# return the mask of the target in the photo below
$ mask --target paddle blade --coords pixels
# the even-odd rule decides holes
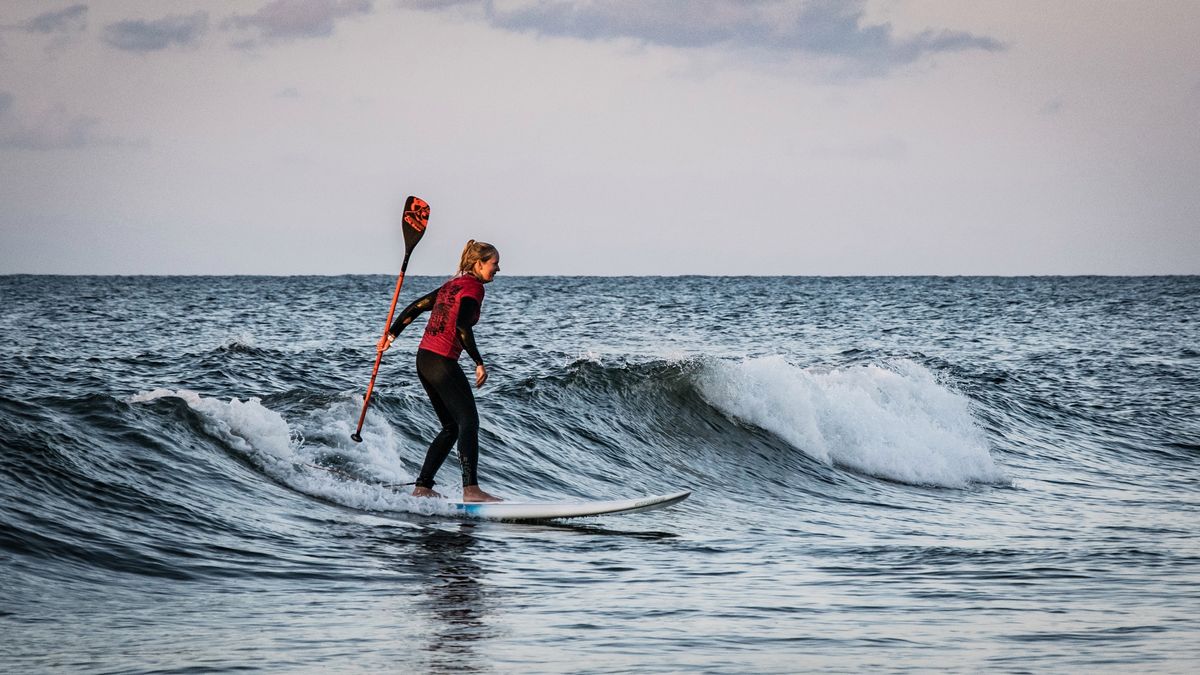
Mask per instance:
[[[409,196],[406,201],[402,222],[403,235],[405,240],[406,254],[411,252],[423,235],[427,227],[430,213],[430,208],[427,202],[415,196]]]

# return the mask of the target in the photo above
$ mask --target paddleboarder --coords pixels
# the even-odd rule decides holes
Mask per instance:
[[[469,240],[463,250],[456,275],[440,287],[413,302],[396,318],[377,347],[379,354],[389,349],[400,332],[424,312],[431,311],[416,357],[417,374],[443,427],[429,447],[412,495],[426,497],[441,497],[434,489],[434,476],[457,441],[462,473],[464,501],[476,502],[502,501],[479,488],[477,475],[479,422],[475,400],[466,376],[457,361],[464,349],[475,363],[475,387],[481,388],[489,375],[475,343],[472,327],[479,321],[485,292],[484,285],[491,282],[500,269],[499,252],[492,244]]]

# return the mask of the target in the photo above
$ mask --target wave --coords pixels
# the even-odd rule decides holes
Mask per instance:
[[[938,383],[933,373],[914,361],[898,360],[885,367],[872,364],[823,371],[796,367],[780,357],[764,357],[735,362],[712,361],[705,366],[696,381],[705,400],[728,416],[771,432],[816,460],[893,481],[915,485],[963,487],[973,483],[1007,483],[1006,474],[993,462],[984,433],[974,422],[968,398]]]
[[[269,353],[272,350],[265,350],[259,346],[256,338],[251,333],[240,333],[236,335],[228,337],[216,348],[216,352],[261,356]]]
[[[709,359],[638,362],[588,357],[528,380],[509,383],[481,396],[484,462],[488,482],[530,496],[614,494],[624,489],[655,489],[664,483],[728,485],[731,476],[744,475],[766,483],[793,486],[836,468],[908,485],[949,487],[1008,482],[1004,472],[992,461],[983,432],[975,425],[966,397],[939,383],[928,369],[909,361],[822,371],[798,368],[775,356],[738,362]],[[285,395],[266,403],[258,398],[222,400],[185,389],[154,389],[129,398],[131,405],[178,398],[194,416],[193,426],[278,483],[311,496],[360,510],[441,513],[437,503],[410,497],[402,486],[414,480],[433,421],[416,391],[403,396],[380,395],[367,416],[361,445],[349,440],[362,398],[352,392],[315,399]],[[442,491],[453,496],[452,471],[444,467]]]
[[[521,407],[540,411],[524,415],[528,423],[547,426],[582,415],[597,421],[596,427],[618,428],[620,438],[592,438],[591,448],[606,453],[613,464],[627,467],[644,444],[660,457],[678,460],[696,470],[688,473],[716,484],[727,484],[733,474],[792,486],[810,479],[824,480],[826,467],[909,485],[959,488],[974,484],[1009,484],[1008,476],[992,457],[986,435],[972,411],[972,399],[940,382],[932,370],[908,359],[854,364],[835,369],[799,368],[777,356],[737,361],[713,358],[638,360],[627,355],[603,356],[588,354],[561,370],[509,386],[505,394],[518,399]],[[736,489],[754,491],[754,486],[741,484]]]
[[[620,497],[678,486],[703,491],[710,504],[766,497],[790,514],[806,507],[795,498],[909,508],[912,485],[953,487],[1004,481],[963,395],[938,382],[933,372],[913,362],[849,366],[835,370],[802,369],[778,357],[737,361],[710,358],[666,359],[633,356],[564,358],[534,377],[510,380],[480,393],[482,470],[485,484],[505,496],[525,498]],[[446,503],[411,497],[406,484],[413,480],[436,422],[418,387],[380,390],[366,419],[362,444],[349,440],[363,400],[357,393],[304,387],[259,397],[220,397],[184,388],[153,388],[122,399],[103,395],[23,401],[0,398],[0,432],[21,449],[0,468],[9,480],[3,490],[12,526],[0,549],[95,565],[96,575],[111,571],[184,578],[256,573],[255,547],[213,568],[206,556],[231,536],[273,549],[278,533],[262,513],[312,514],[338,519],[325,505],[381,514],[393,523],[395,514],[451,516]],[[443,468],[441,492],[456,497],[454,460]],[[278,553],[274,564],[295,571],[286,554]],[[168,523],[165,529],[146,527],[150,519]]]
[[[155,389],[132,396],[128,403],[147,403],[166,398],[180,399],[198,415],[204,431],[274,480],[303,493],[355,509],[431,514],[451,512],[450,508],[432,500],[414,498],[397,488],[413,481],[414,476],[404,471],[398,453],[400,442],[389,423],[378,413],[369,414],[365,425],[362,444],[353,443],[349,438],[362,398],[348,396],[301,416],[290,423],[255,396],[244,400],[232,396],[227,402],[188,390]]]

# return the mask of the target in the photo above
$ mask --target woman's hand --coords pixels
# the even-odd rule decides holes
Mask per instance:
[[[484,364],[478,364],[475,371],[476,375],[476,388],[481,388],[487,380],[488,374]]]
[[[377,345],[377,352],[380,353],[387,351],[395,340],[395,336],[387,333],[379,342]]]

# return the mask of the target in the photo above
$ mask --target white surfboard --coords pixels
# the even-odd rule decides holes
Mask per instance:
[[[599,501],[570,501],[532,502],[510,501],[481,503],[428,498],[432,503],[448,505],[457,515],[482,520],[519,522],[544,521],[605,515],[627,514],[654,510],[667,507],[682,501],[692,494],[690,490],[664,495],[655,495],[630,499]],[[345,481],[371,485],[403,493],[406,487],[390,483],[374,483],[362,481],[356,477],[343,471],[306,462],[296,464],[332,474]],[[435,510],[443,512],[440,507]]]
[[[482,503],[454,501],[449,502],[461,515],[471,518],[495,521],[541,521],[606,515],[627,514],[654,510],[667,507],[682,501],[690,495],[691,491],[683,491],[672,494],[648,496],[639,498],[603,501],[518,502],[512,501]]]

